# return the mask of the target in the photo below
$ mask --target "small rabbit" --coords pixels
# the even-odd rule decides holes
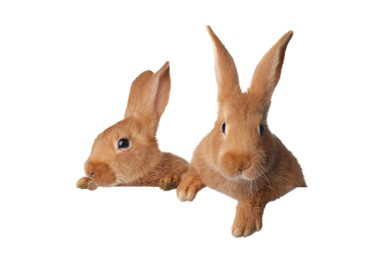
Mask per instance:
[[[195,150],[188,172],[183,175],[180,183],[176,190],[178,198],[182,201],[192,201],[199,190],[206,186],[216,190],[238,200],[235,219],[232,226],[232,234],[236,237],[248,236],[261,229],[263,212],[267,203],[280,197],[297,187],[307,187],[298,160],[293,155],[271,131],[267,123],[267,116],[273,92],[279,80],[284,59],[286,47],[293,35],[292,31],[287,32],[264,56],[255,69],[251,84],[247,92],[241,92],[236,67],[232,57],[209,26],[207,28],[214,45],[216,75],[218,87],[218,116],[213,129],[200,143]]]
[[[77,188],[93,190],[100,186],[158,186],[165,191],[176,188],[181,179],[181,175],[188,170],[188,162],[178,156],[160,151],[156,138],[156,134],[160,118],[164,111],[169,99],[170,89],[169,63],[167,61],[158,72],[145,71],[134,80],[131,87],[124,119],[111,126],[98,135],[94,142],[91,153],[85,164],[85,171],[86,177],[82,177],[77,183]]]

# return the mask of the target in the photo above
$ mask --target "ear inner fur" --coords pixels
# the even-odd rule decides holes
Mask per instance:
[[[168,103],[169,99],[171,82],[170,81],[170,69],[169,64],[167,61],[163,66],[155,75],[157,79],[154,86],[152,87],[156,88],[154,105],[155,107],[155,112],[158,118],[160,118],[165,109],[165,108]]]

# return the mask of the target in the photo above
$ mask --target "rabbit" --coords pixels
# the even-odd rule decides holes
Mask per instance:
[[[232,227],[232,235],[236,237],[245,237],[251,235],[262,228],[262,217],[264,209],[267,203],[280,197],[297,187],[307,187],[305,182],[300,165],[294,156],[271,131],[267,121],[267,115],[270,107],[272,94],[279,80],[284,59],[286,48],[293,35],[292,31],[286,32],[264,56],[255,69],[250,86],[246,92],[241,91],[236,67],[233,59],[225,47],[209,26],[206,27],[211,37],[213,44],[215,56],[215,69],[218,88],[218,117],[212,130],[201,141],[195,149],[188,171],[183,175],[180,183],[176,190],[178,198],[182,201],[193,201],[198,191],[207,186],[237,200],[238,201],[235,218]]]
[[[147,71],[140,74],[132,83],[124,119],[111,126],[98,135],[93,144],[91,153],[84,166],[86,177],[82,177],[77,183],[77,188],[93,190],[100,186],[146,186],[159,187],[164,190],[170,190],[176,188],[183,173],[187,171],[189,163],[185,160],[173,154],[159,151],[156,134],[160,118],[164,111],[169,99],[171,85],[168,61],[157,72]]]

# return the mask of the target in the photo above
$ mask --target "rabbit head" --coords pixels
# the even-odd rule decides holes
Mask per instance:
[[[130,184],[135,182],[148,175],[153,168],[159,163],[162,154],[159,150],[156,138],[156,133],[160,118],[164,111],[169,99],[170,87],[169,62],[163,65],[161,69],[155,73],[148,71],[141,73],[132,83],[125,113],[124,119],[108,128],[98,135],[94,142],[91,153],[85,164],[85,174],[95,186],[113,186]]]

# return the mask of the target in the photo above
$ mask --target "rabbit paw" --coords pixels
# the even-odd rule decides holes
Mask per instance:
[[[174,189],[177,187],[179,182],[180,182],[180,178],[178,176],[172,175],[167,175],[162,178],[161,178],[159,182],[159,186],[162,190],[167,191]]]
[[[196,175],[191,174],[187,174],[182,180],[177,188],[177,197],[182,201],[192,201],[195,197],[198,191],[204,187],[204,185],[201,181],[199,177]]]
[[[242,205],[238,204],[236,214],[232,229],[232,233],[234,237],[245,237],[253,234],[254,232],[259,231],[262,227],[262,218],[263,208],[253,208],[248,205]]]
[[[79,179],[76,185],[78,187],[76,188],[84,189],[93,190],[97,189],[97,186],[93,183],[91,179],[87,177],[83,177]]]

